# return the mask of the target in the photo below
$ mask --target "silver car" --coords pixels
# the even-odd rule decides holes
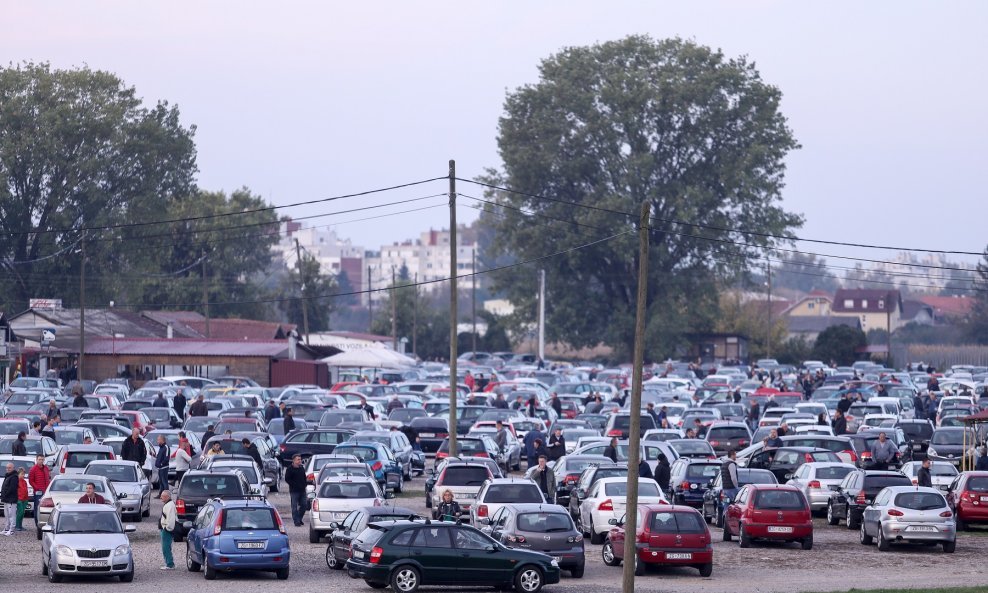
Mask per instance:
[[[134,574],[134,562],[130,544],[127,534],[137,530],[132,524],[124,527],[114,509],[105,505],[77,504],[61,504],[53,511],[49,523],[42,528],[42,574],[47,576],[52,583],[60,582],[66,576],[100,576],[119,577],[122,582],[132,582]]]
[[[151,509],[151,485],[144,473],[140,464],[134,461],[112,460],[94,460],[87,465],[84,475],[102,476],[110,480],[120,502],[121,515],[129,515],[133,521],[140,522],[143,517],[149,517]]]
[[[832,491],[836,490],[846,475],[856,469],[853,464],[830,462],[811,462],[804,464],[797,469],[786,483],[796,487],[801,490],[809,503],[812,511],[826,511]]]
[[[121,502],[111,482],[105,477],[94,475],[56,475],[39,501],[38,520],[41,525],[47,524],[58,505],[76,504],[86,492],[86,485],[90,482],[94,484],[96,493],[103,497],[107,504],[119,515],[121,511]],[[43,532],[39,526],[36,533],[38,541],[42,539]]]
[[[892,486],[880,491],[872,504],[865,508],[860,529],[860,542],[867,546],[876,538],[879,551],[889,551],[891,543],[918,542],[941,542],[944,552],[954,553],[956,541],[956,527],[954,517],[943,494],[935,488],[912,486]]]

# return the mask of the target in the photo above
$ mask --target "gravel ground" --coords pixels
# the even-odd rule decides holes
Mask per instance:
[[[974,535],[960,535],[955,554],[943,554],[939,548],[896,548],[890,553],[879,553],[875,546],[861,546],[856,532],[842,527],[829,527],[820,519],[816,520],[813,550],[803,552],[798,545],[760,545],[742,551],[736,542],[722,542],[720,529],[712,528],[715,552],[713,577],[704,579],[694,569],[659,569],[637,579],[636,591],[690,591],[694,593],[735,593],[817,591],[846,591],[851,588],[900,588],[925,589],[949,586],[988,586],[988,575],[981,569],[988,539]],[[203,590],[207,587],[201,573],[188,573],[184,566],[185,544],[175,544],[176,571],[159,571],[162,562],[155,520],[160,514],[160,502],[155,501],[151,519],[144,519],[131,539],[137,559],[137,575],[131,584],[96,579],[74,580],[51,586],[40,573],[40,547],[32,530],[9,537],[0,537],[0,553],[5,560],[0,576],[6,590],[21,593],[45,592],[65,588],[91,588],[94,584],[121,591],[174,590],[187,587]],[[290,587],[309,592],[330,587],[336,591],[373,591],[361,581],[349,579],[343,571],[329,571],[324,562],[326,544],[308,544],[306,529],[293,527],[288,520],[293,547],[292,572],[287,583],[278,582],[272,574],[258,573],[223,575],[207,586],[212,592],[265,592]],[[600,546],[587,545],[588,566],[583,579],[572,579],[565,572],[561,583],[545,589],[558,593],[606,593],[620,591],[621,568],[606,567],[600,559]],[[417,479],[408,487],[416,494],[402,497],[395,502],[425,511],[421,490],[422,480]],[[287,493],[271,495],[284,517],[290,517]]]

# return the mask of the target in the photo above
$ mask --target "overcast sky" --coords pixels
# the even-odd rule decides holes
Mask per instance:
[[[2,0],[0,61],[49,61],[59,67],[84,65],[117,73],[147,100],[165,99],[180,106],[184,123],[196,125],[201,187],[230,190],[245,184],[278,205],[444,175],[450,158],[456,158],[459,176],[470,177],[499,164],[495,137],[506,91],[537,80],[537,62],[562,47],[611,40],[635,33],[684,37],[754,60],[764,79],[783,90],[782,108],[803,148],[790,156],[784,205],[808,218],[802,236],[977,252],[985,248],[986,76],[988,2],[785,2],[781,1],[667,2],[291,2],[26,2]],[[368,248],[448,225],[448,211],[442,208],[340,226],[339,233]],[[376,199],[348,200],[290,215],[314,214],[443,192],[440,182]],[[819,252],[888,257],[889,253],[806,246]],[[388,211],[384,209],[315,220],[320,225]],[[443,203],[439,197],[390,210]]]

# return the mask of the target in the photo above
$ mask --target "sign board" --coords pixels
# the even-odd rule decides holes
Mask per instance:
[[[49,344],[55,340],[56,334],[56,328],[48,328],[46,329],[42,329],[41,331],[42,343]]]
[[[29,308],[33,309],[50,310],[55,310],[62,309],[62,299],[29,299]]]

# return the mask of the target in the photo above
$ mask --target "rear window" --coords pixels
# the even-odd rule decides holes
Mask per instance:
[[[250,530],[273,530],[278,528],[273,510],[266,508],[237,508],[233,509],[224,509],[222,529],[239,531]]]
[[[442,484],[445,486],[479,486],[490,477],[490,472],[486,468],[480,467],[448,467],[444,472],[442,478]]]
[[[100,465],[89,466],[86,471],[86,475],[98,475],[103,476],[114,482],[137,482],[137,475],[134,467],[127,465]]]
[[[924,423],[907,423],[905,424],[900,424],[899,426],[905,434],[915,439],[916,438],[923,440],[928,439],[933,435],[933,428],[930,424]]]
[[[755,508],[766,510],[800,510],[805,509],[805,500],[801,493],[787,490],[765,490],[757,492],[754,502]]]
[[[457,441],[460,455],[486,452],[482,441],[475,439],[462,439],[462,438]],[[447,441],[443,442],[439,450],[446,453],[449,449],[449,442]]]
[[[484,498],[486,502],[495,503],[540,503],[545,502],[537,487],[533,484],[496,484],[491,486],[487,491]]]
[[[385,531],[371,527],[367,527],[360,533],[354,541],[354,543],[359,543],[363,545],[371,546],[378,542],[384,534]]]
[[[627,491],[628,483],[608,483],[604,485],[605,496],[627,496]],[[645,482],[639,484],[639,496],[644,497],[660,497],[659,492],[655,484]]]
[[[575,529],[572,519],[568,514],[562,513],[523,513],[518,516],[517,521],[517,527],[518,531],[541,533],[568,532]]]
[[[77,492],[81,494],[85,492],[87,483],[89,483],[89,480],[80,478],[81,479],[59,480],[52,481],[51,488],[51,492]],[[104,486],[102,481],[94,480],[95,492],[101,493],[105,492]]]
[[[330,466],[324,467],[320,470],[319,477],[320,482],[329,477],[366,476],[371,477],[370,469],[364,464],[358,465],[355,464],[343,466]]]
[[[975,477],[971,477],[968,481],[966,486],[966,490],[977,492],[988,492],[988,477],[979,476]]]
[[[343,482],[336,483],[332,482],[327,482],[322,484],[319,494],[319,498],[352,499],[365,499],[376,498],[376,493],[371,484],[364,482],[351,483]]]
[[[60,445],[69,444],[82,444],[86,435],[83,431],[76,431],[63,430],[55,432],[55,442]]]
[[[598,470],[594,477],[595,480],[611,477],[624,477],[628,475],[628,470],[625,468],[609,467],[611,468],[602,468]]]
[[[343,454],[348,454],[356,456],[359,460],[364,461],[376,460],[378,456],[377,450],[371,447],[353,447],[341,446],[336,448],[336,453]]]
[[[630,416],[619,415],[615,417],[613,426],[617,429],[626,429],[630,427],[631,420]],[[651,429],[655,428],[654,419],[649,415],[643,415],[641,418],[640,425],[641,429]]]
[[[943,508],[947,506],[945,498],[941,495],[936,493],[914,492],[897,494],[894,503],[896,507],[922,511]]]
[[[720,465],[716,464],[688,464],[685,476],[688,478],[699,479],[703,478],[708,479],[716,477],[720,472]]]
[[[69,468],[85,468],[91,461],[100,460],[109,460],[111,454],[108,452],[73,452],[67,454],[65,466]]]
[[[179,497],[234,496],[243,496],[240,480],[234,475],[186,475],[181,482]]]
[[[364,419],[363,412],[359,411],[350,412],[340,411],[332,411],[323,414],[319,421],[320,426],[336,426],[345,422],[359,422]]]
[[[706,528],[703,522],[700,518],[699,514],[687,512],[659,512],[653,514],[649,527],[649,531],[660,533],[705,533]]]
[[[711,450],[711,446],[706,441],[698,440],[681,440],[681,441],[670,443],[677,452],[681,454],[698,454],[709,453]]]
[[[866,476],[864,482],[864,487],[867,489],[881,489],[890,486],[911,485],[910,479],[903,475],[899,476],[890,475],[888,476]]]
[[[713,427],[708,430],[707,436],[708,440],[713,439],[749,439],[749,434],[747,430],[743,428],[723,427]]]
[[[847,474],[854,470],[853,468],[843,467],[824,467],[820,468],[817,468],[815,476],[817,479],[833,480],[843,479]]]

